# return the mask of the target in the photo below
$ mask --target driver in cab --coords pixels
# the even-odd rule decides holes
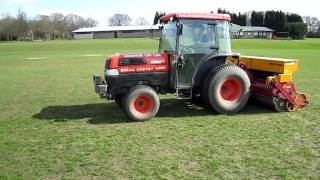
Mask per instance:
[[[196,25],[192,27],[192,34],[193,44],[196,45],[200,45],[204,43],[209,43],[210,41],[210,37],[204,30],[204,29],[203,25]]]

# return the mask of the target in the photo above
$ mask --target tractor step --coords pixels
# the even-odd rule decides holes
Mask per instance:
[[[176,89],[176,98],[179,99],[192,99],[192,89]]]

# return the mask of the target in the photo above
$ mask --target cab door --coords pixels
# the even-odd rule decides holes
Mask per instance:
[[[170,87],[174,89],[176,88],[176,73],[177,65],[176,61],[177,47],[177,23],[172,21],[168,21],[161,29],[162,29],[161,32],[159,48],[159,53],[164,53],[168,54],[169,59],[170,77]]]
[[[176,82],[177,86],[176,85],[177,88],[186,89],[192,88],[193,83],[192,82],[193,77],[197,68],[199,60],[206,54],[197,54],[181,53],[177,58]]]
[[[212,20],[202,20],[184,19],[180,21],[181,24],[178,28],[178,35],[177,50],[178,54],[177,61],[177,87],[183,89],[192,89],[195,82],[193,82],[193,77],[197,72],[199,65],[206,61],[204,57],[210,54],[220,52],[220,44],[217,22]]]
[[[178,39],[177,48],[178,56],[177,54],[176,84],[177,88],[182,89],[191,89],[193,85],[193,77],[198,67],[200,60],[207,54],[211,51],[208,47],[204,46],[205,44],[204,38],[203,34],[197,34],[194,27],[196,26],[205,29],[206,23],[201,22],[195,25],[196,21],[192,20],[183,20],[181,26],[178,26]],[[204,33],[203,29],[201,33]],[[209,42],[209,39],[205,40]]]

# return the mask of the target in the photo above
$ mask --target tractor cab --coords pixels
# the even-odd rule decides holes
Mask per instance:
[[[171,77],[170,84],[173,89],[191,89],[197,85],[194,81],[197,70],[201,64],[208,60],[207,56],[218,54],[231,54],[231,49],[230,36],[229,32],[230,26],[230,15],[207,13],[189,13],[185,14],[179,13],[162,16],[160,20],[162,27],[159,49],[159,53],[168,53],[172,60],[170,66]],[[193,93],[186,93],[190,95]]]

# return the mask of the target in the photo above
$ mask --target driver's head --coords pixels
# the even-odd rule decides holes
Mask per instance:
[[[203,33],[204,29],[202,25],[194,25],[192,29],[192,30],[195,35],[199,35],[199,34]]]
[[[199,42],[204,31],[204,29],[202,25],[195,25],[192,27],[193,41],[195,42]]]

